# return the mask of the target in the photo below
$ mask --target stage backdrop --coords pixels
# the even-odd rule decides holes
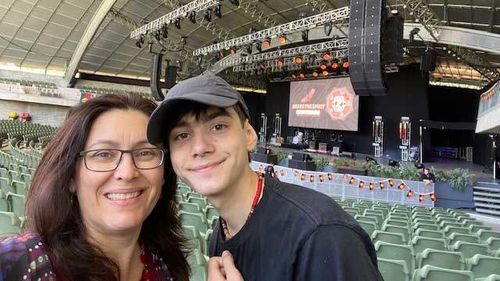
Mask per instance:
[[[298,81],[291,82],[290,90],[289,111],[288,126],[319,129],[358,131],[358,121],[359,97],[355,94],[349,78],[344,78]]]

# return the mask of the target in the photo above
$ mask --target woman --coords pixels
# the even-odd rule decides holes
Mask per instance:
[[[177,205],[175,201],[176,177],[163,150],[147,142],[146,129],[149,116],[156,106],[153,102],[138,96],[105,95],[91,100],[72,110],[48,146],[33,179],[26,202],[26,229],[24,234],[3,240],[0,246],[0,280],[134,280],[165,280],[188,281],[189,271],[180,224],[177,214]]]

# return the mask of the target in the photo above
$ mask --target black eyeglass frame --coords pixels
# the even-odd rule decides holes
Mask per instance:
[[[116,170],[121,162],[124,153],[130,153],[135,167],[140,170],[150,170],[155,169],[163,165],[167,151],[166,149],[158,148],[138,148],[136,149],[125,150],[121,149],[98,149],[84,150],[79,153],[78,156],[83,158],[84,166],[85,164],[86,169],[95,172],[107,172]],[[103,170],[94,170],[89,168],[87,164],[86,155],[91,152],[95,152],[98,151],[116,151],[120,152],[120,155],[115,167],[113,169]],[[133,152],[142,150],[146,150],[144,149],[160,151],[161,153],[161,158],[160,162],[157,166],[149,168],[142,168],[138,167],[135,161],[135,159],[133,155]]]

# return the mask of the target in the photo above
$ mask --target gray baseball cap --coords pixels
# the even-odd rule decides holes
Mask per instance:
[[[158,144],[164,141],[166,124],[169,120],[173,120],[172,109],[176,107],[176,102],[182,100],[195,102],[217,107],[224,108],[238,104],[248,119],[249,117],[249,112],[245,102],[239,92],[233,89],[233,87],[220,77],[213,75],[201,75],[196,77],[190,78],[182,81],[170,89],[166,97],[155,110],[152,114],[148,122],[147,135],[148,141],[153,144]]]

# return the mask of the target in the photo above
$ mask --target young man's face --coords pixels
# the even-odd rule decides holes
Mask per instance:
[[[205,113],[201,113],[198,119],[192,114],[185,115],[181,120],[170,132],[168,138],[169,144],[170,158],[174,169],[179,178],[185,182],[199,193],[206,196],[216,196],[232,187],[237,188],[240,179],[248,165],[248,152],[253,149],[257,141],[256,133],[247,120],[242,124],[236,112],[232,107],[224,109],[210,107]]]

